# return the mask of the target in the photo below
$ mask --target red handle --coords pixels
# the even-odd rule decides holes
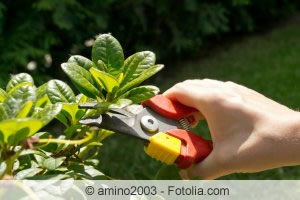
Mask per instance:
[[[203,139],[202,137],[185,130],[179,129],[175,129],[166,132],[166,133],[179,139],[182,141],[181,152],[176,161],[175,161],[179,168],[186,169],[194,163],[200,162],[209,155],[212,150],[212,142],[208,140]],[[179,120],[190,115],[194,112],[200,112],[195,109],[184,105],[176,101],[171,100],[166,97],[162,95],[157,95],[146,101],[142,103],[143,106],[147,106],[160,114],[164,116],[172,119]]]
[[[195,112],[199,112],[199,111],[195,109],[184,105],[176,101],[171,100],[166,97],[162,95],[158,95],[156,96],[155,96],[150,99],[143,102],[142,105],[145,106],[149,107],[158,113],[165,117],[177,120],[181,119],[181,118],[189,116],[191,113]]]
[[[188,131],[181,129],[176,129],[165,132],[168,134],[181,140],[182,142],[181,150],[180,154],[176,160],[175,162],[178,166],[179,168],[184,169],[190,167],[193,163],[197,163],[201,161],[207,157],[209,155],[213,148],[212,143],[210,140],[206,140],[200,136]]]

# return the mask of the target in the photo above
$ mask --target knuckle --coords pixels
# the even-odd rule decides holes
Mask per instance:
[[[212,79],[206,78],[205,78],[201,80],[207,82],[212,81]]]
[[[212,103],[215,104],[219,104],[223,102],[223,100],[224,102],[226,98],[222,92],[217,90],[212,90],[211,94],[206,98]]]
[[[207,98],[210,103],[215,105],[215,106],[228,109],[235,110],[241,109],[242,107],[245,103],[244,98],[239,95],[230,92],[220,91],[215,91]]]
[[[176,83],[173,87],[174,89],[178,89],[182,88],[182,84],[183,86],[184,82],[179,82],[181,83]]]
[[[198,82],[198,80],[196,79],[189,79],[182,82],[184,84],[194,84]]]

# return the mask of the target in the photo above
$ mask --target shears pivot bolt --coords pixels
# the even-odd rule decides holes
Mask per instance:
[[[140,123],[141,123],[141,127],[146,131],[150,133],[153,133],[158,131],[159,126],[158,122],[154,117],[147,115],[146,115],[142,117]]]

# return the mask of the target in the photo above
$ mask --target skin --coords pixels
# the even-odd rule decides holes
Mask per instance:
[[[233,173],[247,173],[263,171],[269,169],[300,164],[300,113],[293,110],[270,99],[255,91],[232,82],[225,82],[207,79],[201,80],[188,80],[177,84],[165,92],[164,95],[185,105],[196,108],[199,112],[194,115],[199,120],[205,119],[207,121],[212,138],[213,144],[213,151],[207,158],[182,173],[183,178],[191,178],[196,176],[205,179],[215,179],[219,177]]]

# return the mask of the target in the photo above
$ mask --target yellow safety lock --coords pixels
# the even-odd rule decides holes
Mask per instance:
[[[148,146],[144,148],[145,152],[151,157],[156,159],[164,163],[169,165],[174,163],[176,159],[180,154],[181,146],[181,140],[179,139],[162,132],[160,132],[151,137],[150,137]]]

